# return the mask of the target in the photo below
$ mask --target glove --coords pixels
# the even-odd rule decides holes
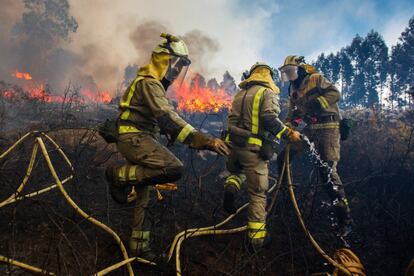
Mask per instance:
[[[287,134],[287,140],[292,143],[293,142],[297,142],[301,140],[301,134],[297,131],[291,128],[289,128],[286,130]]]
[[[230,153],[230,149],[228,145],[222,140],[218,138],[211,138],[207,144],[207,149],[215,152],[223,156],[228,156]]]
[[[220,139],[216,138],[210,138],[204,134],[200,132],[195,132],[192,137],[191,139],[190,148],[202,150],[210,150],[215,152],[221,155],[228,155],[230,154],[230,150],[228,146],[225,142]]]

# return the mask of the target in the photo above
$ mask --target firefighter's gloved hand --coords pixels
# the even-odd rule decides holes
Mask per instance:
[[[214,151],[219,154],[222,155],[227,155],[231,152],[228,146],[225,142],[220,139],[216,138],[211,138],[200,132],[195,132],[192,137],[191,139],[190,148],[202,150],[209,150]]]
[[[297,142],[301,140],[301,136],[300,132],[297,131],[291,128],[288,128],[287,131],[287,140],[290,142]]]
[[[207,145],[207,149],[211,150],[219,154],[224,156],[228,156],[230,153],[230,149],[228,145],[222,140],[218,138],[213,138],[211,139],[210,139]]]

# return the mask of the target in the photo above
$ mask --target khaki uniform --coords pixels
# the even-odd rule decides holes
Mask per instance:
[[[266,195],[268,188],[268,161],[261,158],[259,153],[263,143],[262,134],[266,131],[279,138],[284,134],[286,127],[278,118],[280,111],[278,93],[278,89],[274,84],[272,80],[261,80],[257,74],[253,74],[250,78],[240,84],[242,90],[235,95],[232,105],[231,113],[228,118],[228,130],[229,134],[228,139],[232,144],[233,147],[231,153],[228,157],[227,166],[230,175],[226,180],[224,185],[225,189],[232,187],[238,191],[245,180],[247,183],[249,198],[248,217],[248,237],[253,240],[264,239],[266,235]]]
[[[173,109],[165,95],[165,90],[160,81],[139,71],[137,77],[132,83],[121,98],[120,113],[118,120],[119,130],[119,140],[117,144],[118,150],[127,161],[126,165],[118,166],[115,170],[118,185],[135,185],[137,196],[133,219],[130,243],[130,250],[138,255],[149,247],[149,225],[145,225],[145,213],[150,198],[149,185],[178,181],[183,173],[183,164],[165,147],[158,142],[156,138],[159,132],[169,135],[171,139],[188,144],[191,134],[195,132],[194,128],[183,120]]]
[[[289,88],[290,103],[287,121],[293,124],[299,119],[304,120],[308,126],[302,131],[315,145],[316,149],[323,160],[327,162],[332,169],[331,174],[331,183],[329,180],[329,169],[325,167],[319,167],[319,173],[330,198],[337,207],[337,215],[341,224],[347,219],[350,219],[350,212],[342,183],[336,169],[338,161],[340,160],[340,134],[339,129],[340,115],[337,103],[340,98],[340,93],[337,88],[328,81],[325,77],[318,73],[312,73],[305,76],[298,86],[292,83]],[[308,146],[302,142],[293,143],[291,148],[292,160],[293,156]],[[281,168],[282,158],[279,159],[279,168]],[[283,152],[280,156],[284,156]]]

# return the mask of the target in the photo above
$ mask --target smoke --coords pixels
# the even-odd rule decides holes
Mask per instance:
[[[219,43],[199,30],[192,30],[184,35],[183,38],[188,46],[192,62],[192,70],[204,75],[211,73],[209,65],[210,64],[209,60],[220,50]]]
[[[140,24],[131,32],[129,37],[136,50],[138,57],[135,62],[139,65],[143,65],[147,63],[149,59],[151,52],[157,43],[161,40],[160,35],[162,32],[166,32],[168,28],[160,22],[153,20],[149,20],[151,21],[146,21]]]
[[[64,78],[58,75],[65,76],[65,73],[73,67],[75,61],[77,60],[75,55],[60,48],[60,46],[69,41],[70,34],[76,32],[78,26],[76,20],[69,15],[69,5],[67,0],[47,0],[43,1],[27,0],[23,3],[19,1],[8,1],[2,5],[5,9],[0,12],[0,31],[1,41],[0,48],[2,55],[2,62],[0,65],[0,71],[2,79],[9,80],[14,71],[20,71],[29,72],[36,80],[47,82],[53,86],[60,84],[55,80]]]
[[[109,0],[46,0],[42,1],[32,0],[19,1],[13,0],[3,0],[0,12],[0,80],[12,81],[12,71],[27,71],[32,74],[34,79],[50,83],[53,90],[58,90],[69,82],[101,90],[108,90],[113,94],[121,85],[126,67],[130,71],[134,64],[141,65],[147,63],[153,48],[161,39],[158,34],[165,32],[180,36],[185,40],[189,48],[192,63],[190,68],[193,73],[201,73],[208,79],[221,76],[227,70],[238,79],[237,75],[257,61],[264,43],[261,38],[265,35],[267,20],[271,14],[263,9],[249,10],[249,13],[240,12],[239,0],[224,1],[212,0],[202,6],[196,1],[183,0],[169,1],[154,0],[150,2],[131,0],[116,2]]]
[[[192,63],[191,67],[192,71],[202,74],[208,74],[209,70],[209,64],[208,59],[214,56],[219,50],[219,43],[215,41],[210,37],[199,30],[195,29],[184,34],[182,38],[186,43],[189,49],[190,56]],[[129,37],[137,52],[138,56],[136,61],[138,65],[143,65],[147,63],[154,47],[161,41],[160,34],[169,30],[165,25],[160,22],[153,20],[145,21],[138,25],[131,33]]]
[[[23,10],[23,5],[20,1],[10,0],[2,0],[2,7],[0,10],[0,71],[0,75],[1,79],[5,80],[9,80],[11,76],[9,68],[12,68],[16,65],[13,61],[13,47],[11,44],[11,39],[12,31],[13,27],[19,19]]]

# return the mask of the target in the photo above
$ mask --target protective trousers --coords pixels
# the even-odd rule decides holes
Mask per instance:
[[[245,179],[247,183],[249,197],[248,218],[248,235],[250,239],[263,241],[266,235],[266,194],[268,187],[268,162],[260,158],[257,152],[244,148],[236,147],[234,146],[228,158],[227,164],[227,168],[231,175],[226,180],[224,186],[226,190],[231,185],[239,191]]]
[[[321,159],[329,165],[327,166],[318,166],[319,174],[326,190],[334,206],[339,223],[343,224],[350,220],[350,210],[343,185],[337,171],[337,165],[340,159],[340,134],[338,128],[333,128],[331,129],[305,129],[303,133],[313,142],[317,151],[320,155]],[[308,147],[304,141],[291,144],[290,161],[292,161],[295,155]],[[278,159],[279,169],[281,169],[285,152],[281,152]]]
[[[130,250],[138,255],[146,250],[149,245],[149,226],[144,224],[146,210],[150,199],[150,187],[147,185],[152,185],[176,181],[181,178],[183,171],[183,164],[165,147],[158,142],[152,134],[144,133],[131,133],[120,135],[117,145],[118,150],[127,161],[127,164],[116,167],[115,172],[118,185],[135,185],[137,195],[132,224],[132,232],[130,242]]]

